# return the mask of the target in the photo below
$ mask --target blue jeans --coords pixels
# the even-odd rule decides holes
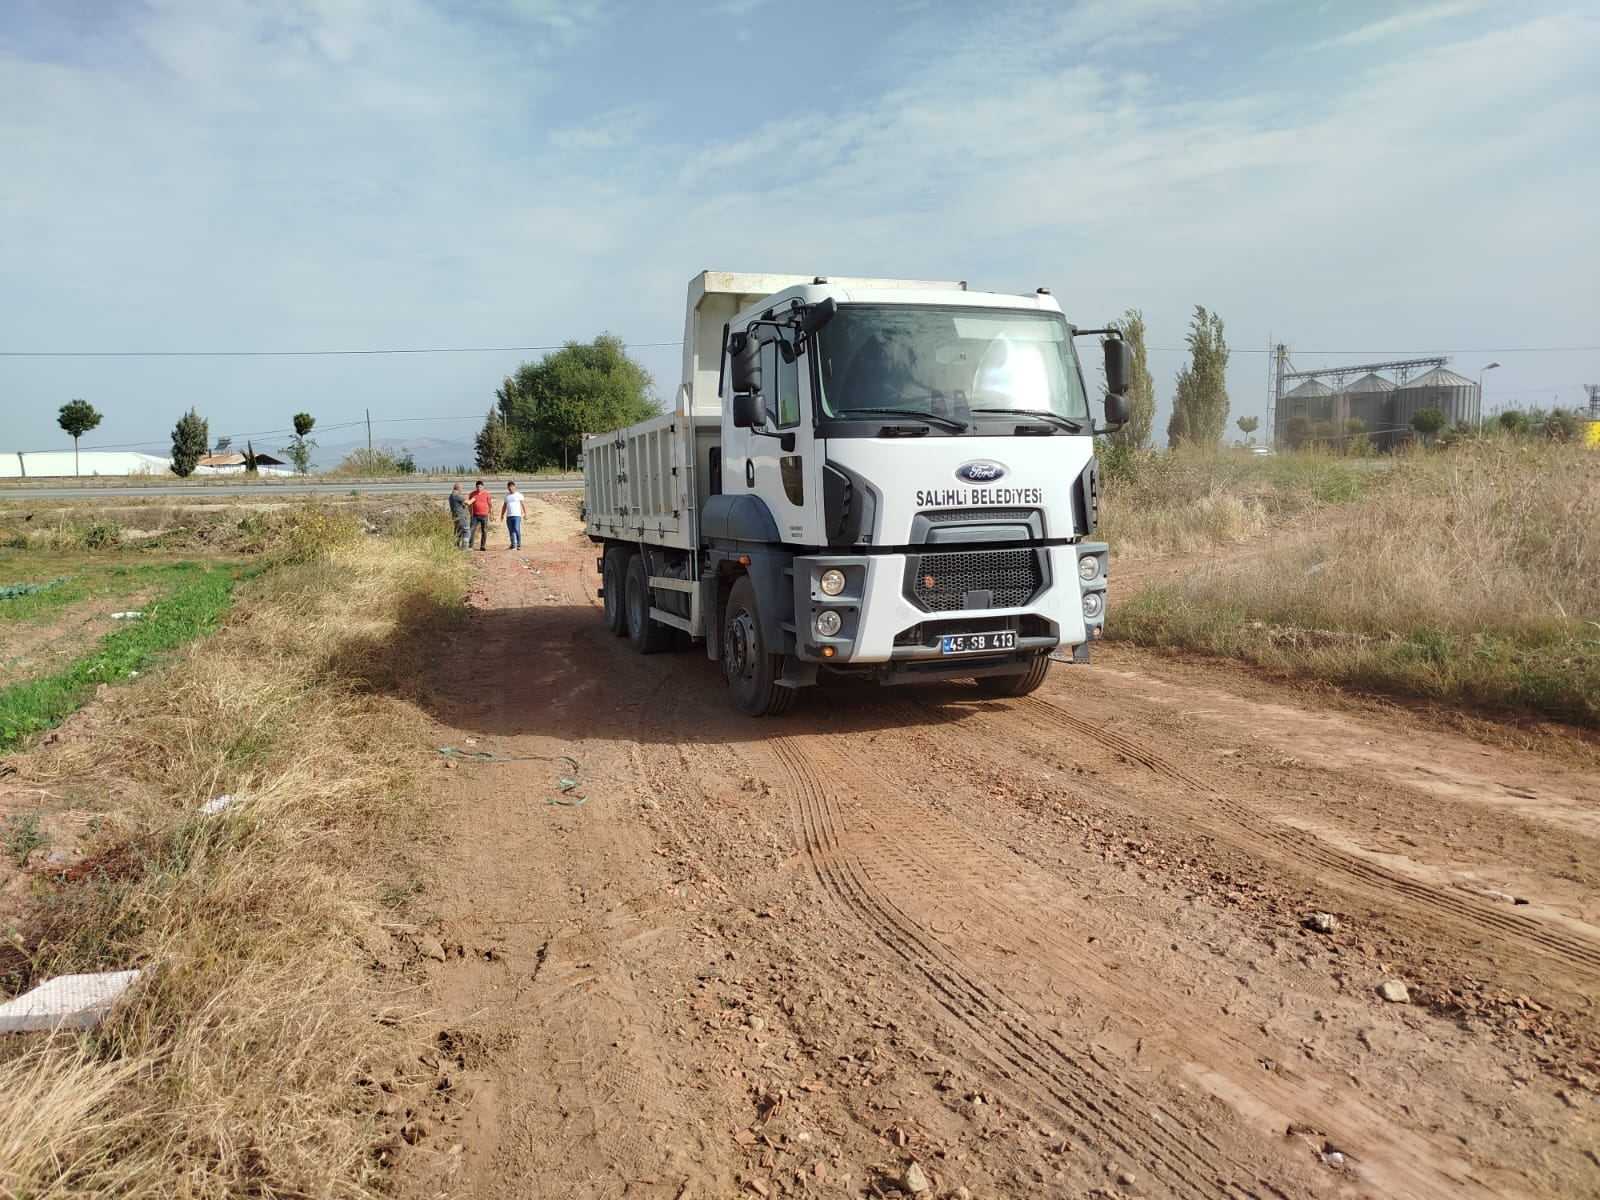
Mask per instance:
[[[468,541],[469,548],[475,535],[479,540],[479,550],[486,550],[488,523],[488,516],[473,514],[471,520]]]
[[[520,549],[522,544],[521,539],[521,531],[522,517],[509,515],[505,518],[510,540],[510,549]]]

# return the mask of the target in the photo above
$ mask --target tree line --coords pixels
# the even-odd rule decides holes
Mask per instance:
[[[1186,338],[1191,359],[1176,375],[1172,412],[1166,427],[1169,447],[1184,445],[1217,446],[1225,434],[1230,405],[1226,384],[1226,370],[1230,354],[1225,337],[1225,327],[1220,315],[1196,305]],[[1111,444],[1132,450],[1146,448],[1150,443],[1156,406],[1154,383],[1148,368],[1145,319],[1141,310],[1128,308],[1121,319],[1112,323],[1129,345],[1134,361],[1134,382],[1128,393],[1132,417],[1121,429],[1107,436]],[[1259,426],[1257,417],[1241,417],[1236,424],[1248,436]]]
[[[182,479],[192,474],[209,449],[209,423],[192,408],[178,420],[172,435],[171,470]],[[296,413],[293,418],[294,436],[281,452],[288,455],[298,474],[309,474],[312,452],[318,443],[309,437],[316,419],[307,413]],[[257,456],[252,441],[247,441],[244,465],[246,473],[257,473]]]

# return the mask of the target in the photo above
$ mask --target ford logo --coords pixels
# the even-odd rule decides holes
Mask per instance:
[[[966,463],[957,468],[954,473],[957,478],[965,482],[974,484],[992,482],[1003,478],[1007,473],[1006,468],[998,463],[980,460]]]

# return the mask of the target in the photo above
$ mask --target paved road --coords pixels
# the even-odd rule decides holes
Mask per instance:
[[[205,496],[324,494],[348,495],[353,490],[363,494],[448,492],[456,477],[428,477],[414,480],[250,482],[244,480],[219,482],[146,484],[141,482],[113,482],[77,485],[18,485],[12,481],[0,481],[0,500],[54,500],[75,498]],[[575,490],[583,487],[581,478],[535,479],[518,482],[523,491]],[[492,481],[496,487],[503,487],[504,479],[497,477]]]

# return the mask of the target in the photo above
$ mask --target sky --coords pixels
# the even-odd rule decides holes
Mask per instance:
[[[56,411],[81,397],[105,414],[82,446],[168,452],[175,420],[193,406],[217,435],[281,446],[297,411],[314,414],[324,443],[364,436],[369,412],[375,437],[471,440],[505,375],[564,342],[615,332],[650,370],[669,404],[680,380],[685,284],[701,269],[956,279],[1001,293],[1051,287],[1072,322],[1096,327],[1135,307],[1146,318],[1161,440],[1195,305],[1225,321],[1232,417],[1267,414],[1271,344],[1287,343],[1296,369],[1434,354],[1485,386],[1486,408],[1587,404],[1582,385],[1600,381],[1600,10],[1589,0],[1327,0],[1066,0],[684,1],[590,0],[0,0],[0,451],[71,448]]]

